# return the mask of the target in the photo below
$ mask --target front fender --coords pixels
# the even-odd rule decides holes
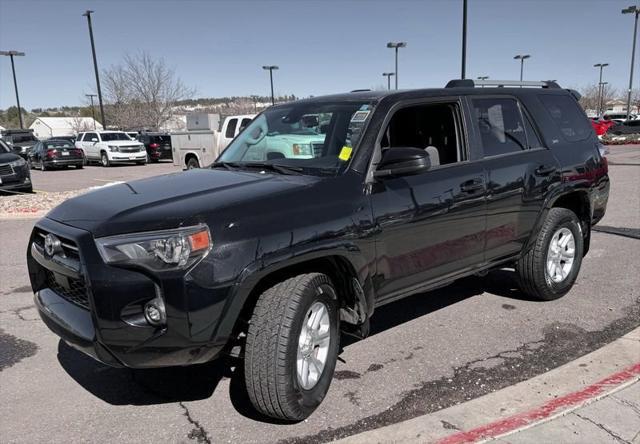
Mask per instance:
[[[364,292],[364,303],[367,316],[372,314],[374,306],[374,297],[369,268],[370,264],[365,255],[355,243],[339,241],[337,242],[328,242],[311,246],[299,246],[273,254],[266,255],[254,261],[243,269],[231,290],[224,309],[224,313],[214,337],[218,338],[230,338],[236,323],[250,296],[263,279],[282,270],[315,260],[331,257],[338,257],[346,260],[352,270],[353,277],[357,279]]]

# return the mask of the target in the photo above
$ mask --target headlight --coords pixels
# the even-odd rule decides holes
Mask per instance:
[[[111,152],[118,152],[118,146],[113,146],[109,145],[108,147]]]
[[[200,225],[170,230],[131,234],[101,238],[96,239],[96,243],[101,256],[106,263],[116,265],[127,265],[143,267],[153,272],[175,270],[186,270],[204,258],[212,247],[210,232],[205,224]]]
[[[26,161],[22,158],[21,158],[14,161],[10,162],[10,165],[13,167],[18,167],[18,168],[23,166],[26,165]]]

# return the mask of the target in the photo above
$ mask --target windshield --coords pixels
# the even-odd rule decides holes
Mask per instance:
[[[320,170],[324,173],[335,173],[351,158],[372,109],[372,104],[368,102],[348,102],[328,103],[295,103],[276,107],[267,110],[253,120],[247,127],[229,146],[218,159],[214,166],[224,163],[233,163],[233,167],[249,167],[253,164],[272,164],[293,167],[304,173],[315,174]]]
[[[62,140],[57,140],[53,141],[48,141],[44,142],[45,148],[47,149],[68,148],[72,148],[73,146],[71,142]]]
[[[131,141],[131,139],[127,134],[123,132],[119,133],[120,132],[115,132],[113,133],[101,133],[101,137],[102,141],[117,141],[121,140],[126,141]]]

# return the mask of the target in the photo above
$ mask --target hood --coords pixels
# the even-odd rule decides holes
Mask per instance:
[[[137,145],[142,146],[144,145],[140,142],[136,140],[115,140],[113,141],[103,141],[102,143],[109,145],[116,146],[130,146]]]
[[[47,217],[62,223],[92,232],[95,237],[171,228],[203,222],[211,219],[222,207],[235,205],[296,188],[306,187],[320,179],[312,176],[288,176],[240,171],[230,171],[214,169],[196,169],[188,171],[176,173],[103,187],[68,200],[49,212]]]
[[[0,164],[3,164],[15,161],[20,159],[22,158],[18,155],[13,153],[0,153]]]

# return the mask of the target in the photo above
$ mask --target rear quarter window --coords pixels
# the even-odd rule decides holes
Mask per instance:
[[[584,140],[591,136],[593,130],[591,125],[580,109],[575,99],[568,95],[559,95],[541,94],[539,99],[550,116],[566,140],[570,142],[574,142]]]

